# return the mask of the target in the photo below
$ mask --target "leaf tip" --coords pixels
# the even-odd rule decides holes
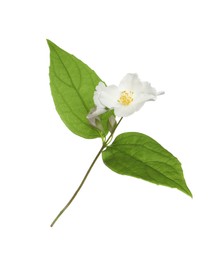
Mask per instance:
[[[188,195],[193,199],[193,195],[190,190],[189,191]]]
[[[185,187],[188,188],[184,190],[184,193],[190,197],[193,198],[193,195],[187,186]]]
[[[48,39],[46,39],[47,43],[49,47],[54,43]]]

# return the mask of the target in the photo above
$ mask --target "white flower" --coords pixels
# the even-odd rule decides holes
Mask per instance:
[[[90,120],[95,117],[103,113],[108,109],[113,109],[116,116],[120,117],[124,117],[128,116],[137,111],[143,106],[146,101],[151,101],[156,99],[158,95],[164,94],[164,92],[158,92],[153,88],[151,87],[150,83],[146,82],[141,82],[137,74],[127,74],[120,83],[118,87],[114,85],[107,86],[101,81],[96,88],[94,95],[94,102],[96,106],[95,110],[90,113],[87,117]]]

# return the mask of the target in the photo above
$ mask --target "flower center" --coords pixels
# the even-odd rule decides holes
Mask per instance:
[[[126,106],[130,104],[130,102],[131,104],[133,100],[133,96],[134,92],[130,91],[122,91],[119,99],[118,100],[119,104],[120,102],[121,104]]]

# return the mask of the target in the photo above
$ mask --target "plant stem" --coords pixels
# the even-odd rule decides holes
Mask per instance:
[[[87,172],[82,181],[77,189],[74,194],[66,205],[60,212],[54,220],[50,226],[53,227],[53,226],[59,218],[63,213],[69,206],[72,202],[80,190],[88,176],[91,170],[99,156],[102,152],[105,147],[105,145],[103,145],[94,159]]]
[[[53,221],[50,226],[51,227],[53,227],[56,222],[64,212],[70,205],[82,187],[90,172],[98,158],[102,152],[106,147],[108,144],[109,140],[111,140],[116,129],[120,123],[122,119],[121,117],[115,128],[111,134],[108,138],[105,143],[104,142],[101,148],[97,154],[89,168],[86,173],[82,181],[77,189],[69,201],[66,205],[60,212]]]

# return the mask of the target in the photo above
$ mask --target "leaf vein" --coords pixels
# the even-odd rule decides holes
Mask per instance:
[[[117,144],[117,146],[121,146],[132,145],[139,146],[143,149],[144,147],[145,150],[149,150],[163,156],[164,157],[168,157],[166,158],[170,159],[170,156],[166,155],[164,155],[164,154],[159,152],[159,151],[154,150],[148,147],[144,146],[145,142],[142,146],[141,144],[130,143],[128,144]],[[115,146],[114,143],[112,146],[116,147]],[[174,158],[176,159],[175,156]]]
[[[61,80],[61,76],[60,78],[56,72],[55,73],[54,65],[52,65],[51,70],[51,72],[53,72],[56,78],[61,82],[67,86],[71,88],[73,88],[72,85],[69,84],[62,79]],[[52,60],[51,63],[53,64]],[[53,70],[52,68],[53,66]]]
[[[133,157],[129,154],[114,147],[113,149],[117,150],[118,152],[123,153],[129,157],[133,159],[134,159],[139,162],[145,166],[147,166],[154,170],[158,173],[162,175],[168,179],[172,182],[176,184],[176,185],[182,189],[186,190],[174,180],[173,180],[169,177],[164,174],[165,173],[160,172],[156,169],[153,167],[149,165],[147,165],[142,161],[135,157]],[[168,165],[176,171],[176,169],[175,169],[170,165],[164,162],[164,164]],[[153,161],[151,162],[155,162],[157,161]]]
[[[89,110],[84,101],[82,98],[82,97],[79,92],[78,92],[76,87],[73,82],[69,72],[61,58],[56,49],[52,46],[56,54],[64,68],[69,78],[70,78],[71,84],[75,90],[82,103],[85,108],[88,114]],[[73,61],[75,64],[76,66],[76,63],[73,59]]]
[[[59,90],[60,89],[56,88],[57,91],[63,100],[64,104],[66,104],[70,111],[71,111],[72,115],[76,117],[80,122],[88,127],[88,124],[87,124],[75,113],[71,107],[66,101],[62,94]]]

